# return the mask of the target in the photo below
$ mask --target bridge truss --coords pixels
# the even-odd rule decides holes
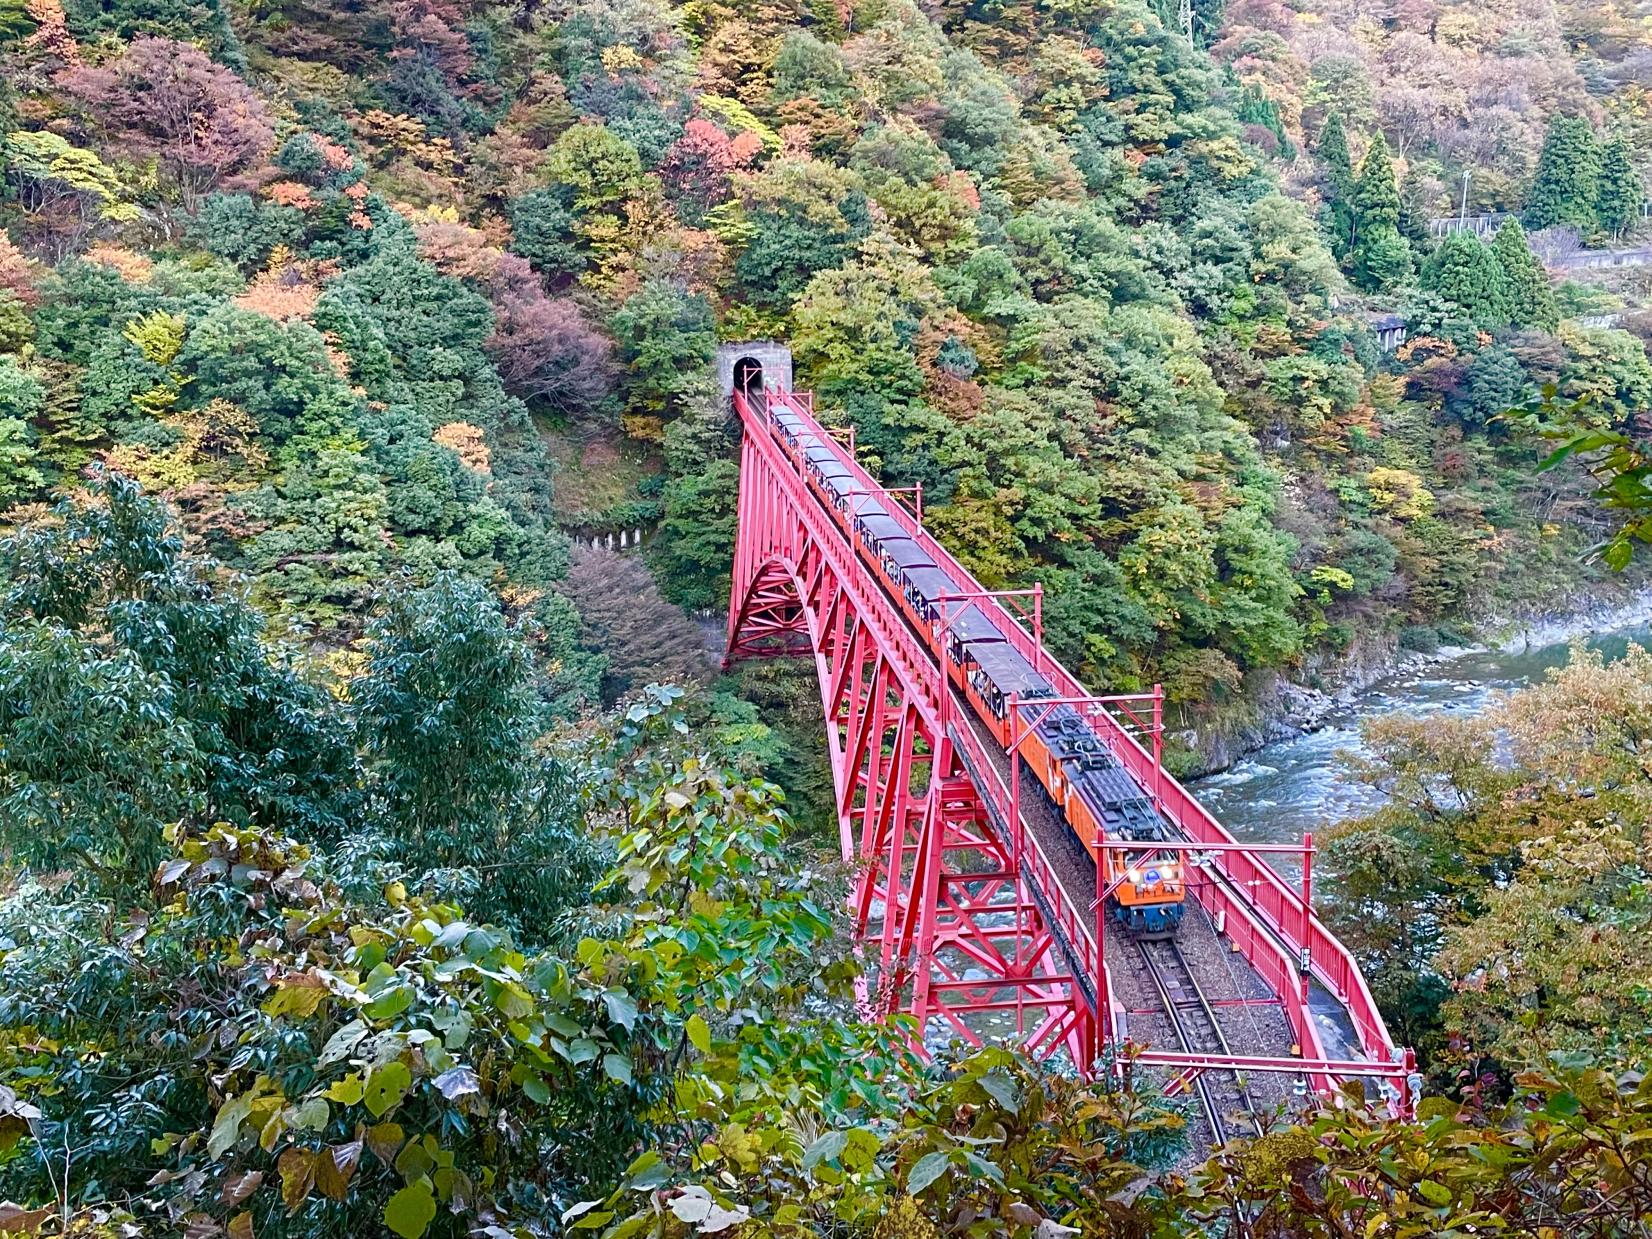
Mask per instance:
[[[1028,828],[1014,764],[972,725],[927,640],[919,638],[831,511],[816,497],[770,422],[769,409],[787,407],[838,454],[861,490],[884,498],[887,510],[966,594],[988,593],[814,418],[812,396],[772,387],[760,394],[736,391],[732,399],[743,426],[738,525],[729,625],[728,660],[779,655],[812,657],[820,686],[843,858],[857,868],[852,910],[870,981],[867,1003],[877,1012],[909,1011],[931,1033],[939,1026],[976,1045],[985,1027],[1019,1040],[1034,1056],[1068,1055],[1081,1072],[1119,1058],[1127,1024],[1108,973],[1102,866],[1093,892],[1074,893],[1056,872],[1055,843]],[[1328,1095],[1353,1078],[1375,1079],[1394,1110],[1408,1112],[1415,1088],[1410,1052],[1397,1051],[1354,960],[1311,911],[1311,903],[1251,850],[1241,847],[1161,766],[1157,743],[1142,744],[1129,705],[1090,695],[999,602],[982,597],[1001,631],[1068,701],[1083,702],[1092,725],[1185,841],[1190,890],[1277,998],[1296,1040],[1293,1056],[1213,1055],[1131,1050],[1134,1063],[1166,1069],[1181,1084],[1210,1069],[1291,1072]],[[1353,1034],[1330,1056],[1313,990],[1338,1007],[1338,1022]]]

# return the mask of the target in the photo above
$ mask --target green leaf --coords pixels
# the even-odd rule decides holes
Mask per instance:
[[[911,1195],[918,1195],[951,1169],[950,1157],[946,1152],[935,1151],[927,1154],[916,1162],[909,1173],[906,1190]]]
[[[1003,1171],[995,1164],[965,1149],[963,1153],[966,1165],[974,1178],[984,1178],[1000,1185],[1004,1183]]]
[[[240,1125],[250,1112],[251,1103],[248,1097],[238,1097],[226,1102],[217,1115],[207,1143],[208,1156],[214,1159],[221,1158],[235,1143],[238,1137]]]
[[[1449,1204],[1452,1198],[1452,1194],[1448,1188],[1434,1180],[1425,1179],[1417,1182],[1416,1187],[1418,1192],[1428,1201],[1437,1206],[1444,1206]]]
[[[395,1170],[409,1183],[417,1180],[435,1168],[436,1162],[424,1141],[416,1138],[407,1141],[402,1147],[393,1164]]]
[[[711,1035],[709,1027],[704,1019],[698,1013],[690,1016],[685,1025],[685,1030],[688,1038],[692,1045],[703,1054],[709,1053],[711,1046]]]
[[[569,1059],[575,1065],[594,1060],[600,1053],[600,1047],[596,1041],[588,1038],[579,1038],[571,1043],[569,1047]]]
[[[656,1151],[646,1151],[633,1161],[627,1169],[622,1188],[630,1190],[643,1190],[659,1186],[666,1182],[670,1176],[670,1169]]]
[[[292,1125],[295,1130],[321,1131],[326,1127],[330,1117],[330,1108],[325,1097],[316,1096],[307,1099],[296,1110],[292,1119]]]
[[[610,1018],[628,1032],[634,1028],[638,1012],[634,999],[623,990],[611,989],[603,993],[604,1001]]]
[[[462,921],[454,921],[441,929],[436,935],[431,944],[434,948],[451,949],[463,943],[471,928],[468,924]]]
[[[575,1204],[564,1211],[561,1216],[561,1222],[565,1225],[601,1206],[604,1202],[600,1199],[581,1202]]]
[[[1012,1078],[1002,1072],[992,1071],[980,1078],[979,1082],[982,1088],[1001,1105],[1013,1114],[1018,1113],[1020,1101],[1019,1087]]]
[[[848,1172],[859,1173],[871,1167],[882,1147],[882,1142],[877,1134],[863,1126],[846,1130],[846,1145],[839,1158],[840,1165]]]
[[[350,1073],[330,1086],[324,1095],[330,1100],[347,1106],[361,1103],[365,1093],[365,1086],[360,1073]]]
[[[536,1072],[530,1072],[524,1076],[521,1085],[523,1093],[536,1103],[543,1105],[549,1102],[551,1095],[550,1089],[543,1077]]]
[[[386,1020],[400,1014],[413,1004],[415,996],[413,988],[407,985],[401,985],[386,991],[363,1008],[365,1014],[376,1020]]]
[[[533,1013],[534,1007],[531,996],[519,985],[513,981],[505,984],[494,997],[494,1006],[509,1019],[521,1020]]]
[[[384,1224],[404,1239],[420,1239],[436,1215],[436,1204],[431,1187],[427,1182],[421,1180],[396,1192],[387,1203],[383,1215]]]
[[[411,1073],[407,1065],[398,1059],[374,1068],[368,1079],[364,1096],[365,1105],[374,1118],[380,1118],[401,1101],[412,1084]]]
[[[649,1210],[635,1214],[611,1227],[602,1234],[601,1239],[628,1239],[647,1228],[653,1220],[653,1215]]]
[[[629,1058],[625,1055],[614,1053],[610,1053],[603,1056],[603,1065],[605,1074],[611,1079],[617,1082],[628,1085],[633,1082],[632,1066]]]
[[[433,1026],[443,1034],[443,1042],[446,1049],[453,1051],[463,1048],[473,1029],[473,1021],[468,1013],[461,1009],[448,1012],[438,1012],[432,1015]]]
[[[578,1037],[583,1031],[582,1026],[561,1012],[547,1012],[543,1017],[546,1026],[555,1032],[565,1037]]]
[[[357,1019],[345,1025],[336,1031],[325,1044],[317,1061],[317,1067],[323,1067],[347,1057],[368,1031],[367,1025]]]
[[[809,1171],[823,1161],[831,1161],[837,1159],[843,1152],[847,1144],[847,1134],[839,1129],[826,1133],[814,1141],[804,1152],[802,1166],[805,1171]]]

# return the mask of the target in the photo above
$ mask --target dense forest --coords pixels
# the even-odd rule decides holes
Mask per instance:
[[[1480,723],[1375,728],[1365,777],[1392,798],[1329,844],[1337,923],[1429,1077],[1421,1123],[1384,1124],[1350,1098],[1189,1166],[1188,1110],[1131,1072],[1091,1085],[998,1049],[915,1058],[907,1027],[863,1024],[841,906],[848,878],[818,834],[819,771],[787,724],[814,688],[776,665],[717,680],[713,642],[687,615],[726,605],[737,474],[734,429],[708,366],[719,342],[773,337],[889,486],[923,485],[933,528],[989,586],[1045,585],[1048,643],[1097,690],[1163,684],[1191,722],[1243,718],[1280,677],[1311,681],[1593,595],[1631,553],[1575,459],[1541,469],[1552,443],[1609,448],[1642,495],[1652,329],[1630,284],[1556,282],[1544,262],[1635,237],[1648,155],[1643,32],[1622,5],[1406,1],[1387,7],[1195,2],[1191,42],[1164,0],[201,0],[0,0],[0,1200],[0,1231],[94,1236],[555,1235],[1159,1236],[1648,1233],[1649,1008],[1645,734],[1652,663],[1576,664]],[[1467,210],[1508,212],[1488,231],[1435,235],[1468,175]],[[647,550],[615,557],[590,539],[640,528]]]
[[[1287,6],[1273,0],[1196,2],[1196,39],[1230,68],[1249,94],[1245,119],[1270,131],[1272,144],[1286,151],[1308,149],[1333,110],[1362,131],[1381,129],[1407,169],[1404,196],[1408,209],[1424,217],[1526,208],[1549,124],[1559,116],[1585,119],[1608,142],[1619,140],[1636,171],[1646,166],[1646,68],[1652,45],[1636,6],[1611,0],[1499,2],[1495,0],[1406,0],[1379,6],[1319,0]],[[1637,183],[1631,207],[1643,196]]]
[[[892,484],[924,483],[935,527],[991,586],[1045,583],[1051,646],[1099,688],[1160,682],[1185,706],[1245,699],[1248,677],[1309,673],[1457,634],[1465,622],[1540,606],[1587,584],[1576,553],[1596,540],[1576,477],[1533,474],[1538,453],[1499,416],[1547,387],[1623,428],[1652,394],[1652,366],[1633,335],[1567,321],[1516,222],[1489,245],[1458,236],[1434,252],[1399,193],[1412,169],[1369,109],[1287,109],[1314,171],[1298,196],[1263,147],[1252,89],[1133,3],[762,5],[567,2],[517,8],[445,3],[172,7],[31,0],[7,20],[4,496],[24,511],[99,462],[171,496],[201,547],[252,579],[260,606],[285,625],[347,650],[376,581],[453,569],[493,583],[535,621],[569,707],[599,697],[604,665],[568,600],[566,535],[657,525],[651,559],[668,598],[695,608],[725,600],[734,482],[727,418],[701,371],[719,339],[782,337],[831,418],[857,427],[867,460]],[[1404,309],[1410,337],[1392,357],[1377,349],[1365,306]],[[1596,210],[1599,180],[1557,187],[1560,211]]]

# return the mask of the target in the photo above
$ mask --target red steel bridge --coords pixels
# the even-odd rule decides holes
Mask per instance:
[[[1311,910],[1312,843],[1272,849],[1241,845],[1161,765],[1162,693],[1110,698],[1092,695],[1042,647],[1036,595],[987,592],[922,526],[920,500],[911,511],[856,463],[852,440],[815,420],[812,395],[788,390],[749,364],[731,397],[743,429],[737,541],[728,637],[728,659],[781,655],[812,657],[819,680],[844,859],[857,868],[852,910],[870,978],[867,1002],[879,1012],[909,1011],[929,1037],[948,1032],[977,1045],[984,1035],[1014,1035],[1034,1056],[1068,1055],[1078,1070],[1156,1068],[1178,1087],[1205,1089],[1210,1079],[1290,1079],[1329,1096],[1363,1080],[1367,1096],[1399,1114],[1410,1114],[1417,1090],[1413,1056],[1395,1046],[1355,961]],[[1185,1034],[1178,1013],[1199,1006],[1219,1024],[1196,979],[1207,958],[1167,981],[1146,948],[1107,923],[1104,869],[1082,850],[1075,865],[1070,828],[1023,795],[1021,766],[980,726],[937,659],[935,635],[917,630],[831,507],[820,498],[774,420],[780,409],[793,413],[848,469],[855,493],[879,497],[910,539],[1000,628],[1008,641],[1084,716],[1172,828],[1201,923],[1221,950],[1220,968],[1251,973],[1252,997],[1225,1000],[1269,1006],[1280,1034],[1236,1052],[1219,1033],[1211,1040]],[[1178,1032],[1160,1045],[1132,1032],[1151,1023],[1138,1005],[1144,963]],[[1293,852],[1303,865],[1300,888],[1257,855],[1270,850]]]

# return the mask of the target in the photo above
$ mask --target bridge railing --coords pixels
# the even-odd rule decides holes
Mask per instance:
[[[1224,914],[1226,932],[1287,1005],[1306,1057],[1325,1058],[1316,1023],[1301,996],[1297,969],[1305,954],[1313,972],[1345,1008],[1365,1054],[1377,1061],[1394,1061],[1396,1049],[1359,967],[1345,947],[1304,904],[1302,898],[1275,869],[1248,854],[1230,851],[1215,854],[1208,863],[1227,880],[1200,883],[1200,899],[1211,912]],[[1163,812],[1191,841],[1211,843],[1236,841],[1203,806],[1169,774],[1110,711],[1096,719],[1102,737],[1137,781],[1155,795]],[[1065,697],[1089,696],[1088,690],[1038,643],[1010,611],[994,601],[1005,638]],[[962,588],[981,591],[972,574],[901,505],[890,502],[889,514]],[[769,398],[786,404],[838,453],[859,484],[878,492],[884,488],[826,432],[814,416],[812,398],[806,401],[789,392],[772,391]]]

